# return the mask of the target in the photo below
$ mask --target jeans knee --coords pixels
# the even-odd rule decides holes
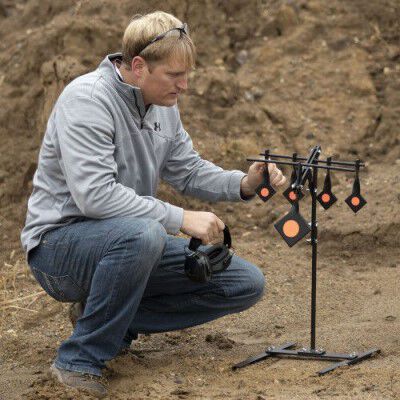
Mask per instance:
[[[249,287],[248,288],[249,294],[253,296],[255,303],[263,296],[265,289],[266,281],[265,283],[265,278],[263,274],[259,268],[254,265],[250,264],[247,266]]]
[[[259,268],[247,261],[236,256],[234,256],[230,267],[226,270],[226,274],[221,274],[221,278],[220,282],[224,292],[225,296],[232,299],[232,301],[241,303],[241,307],[249,307],[257,302],[263,296],[265,285],[265,279],[263,274]]]
[[[136,254],[145,255],[149,261],[158,259],[163,254],[167,239],[167,233],[165,229],[158,221],[147,218],[142,218],[126,217],[118,221],[118,223],[113,231],[113,243],[116,245],[123,245],[128,248],[134,248]]]
[[[152,220],[146,226],[139,240],[141,241],[141,245],[146,255],[153,257],[157,259],[161,257],[166,245],[167,237],[167,233],[164,227],[158,221]]]
[[[234,285],[230,287],[231,295],[234,297],[242,298],[244,302],[247,306],[251,306],[260,300],[263,295],[265,286],[265,279],[263,274],[259,268],[252,264],[244,260],[241,260],[240,267],[238,273],[238,277],[234,280],[236,281]]]

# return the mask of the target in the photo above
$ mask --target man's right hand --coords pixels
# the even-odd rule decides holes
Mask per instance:
[[[183,222],[182,227],[180,231],[190,236],[201,239],[203,244],[209,244],[213,239],[218,238],[225,227],[225,225],[221,219],[220,219],[214,214],[210,212],[192,211],[184,210],[183,218]]]

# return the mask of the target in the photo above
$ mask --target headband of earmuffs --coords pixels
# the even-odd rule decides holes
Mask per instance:
[[[224,239],[223,243],[227,248],[231,248],[232,240],[231,242],[231,237],[229,229],[227,225],[225,225],[225,227],[223,231]],[[202,243],[201,239],[196,238],[192,237],[190,241],[188,246],[189,250],[194,251],[195,251],[199,248]],[[219,245],[215,245],[210,248],[209,250],[216,246],[220,246],[220,243]]]

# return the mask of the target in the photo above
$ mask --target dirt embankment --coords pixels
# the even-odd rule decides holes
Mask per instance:
[[[259,200],[246,204],[206,204],[183,198],[163,185],[159,196],[184,207],[213,210],[232,227],[237,252],[261,266],[271,287],[265,299],[250,311],[190,330],[141,338],[134,353],[110,364],[113,372],[110,390],[115,399],[169,398],[298,399],[326,398],[399,399],[399,325],[400,313],[397,289],[400,267],[399,169],[400,165],[400,6],[397,0],[345,0],[258,1],[128,1],[0,0],[0,310],[0,399],[36,399],[77,398],[46,378],[44,374],[59,344],[70,332],[63,306],[42,295],[14,301],[18,297],[33,295],[40,290],[28,272],[19,246],[19,232],[22,226],[41,139],[53,103],[64,86],[73,78],[96,67],[105,54],[119,50],[122,31],[132,15],[158,9],[173,13],[189,24],[199,54],[197,68],[191,74],[190,89],[180,104],[182,118],[200,154],[226,168],[247,169],[246,157],[253,156],[265,148],[284,153],[306,154],[312,145],[321,144],[324,155],[348,159],[362,158],[368,165],[362,175],[361,186],[369,205],[355,217],[343,202],[351,190],[353,176],[333,173],[334,191],[340,201],[328,212],[320,211],[320,283],[319,336],[334,350],[355,350],[378,346],[384,351],[380,357],[320,380],[313,376],[316,364],[297,364],[290,361],[268,362],[235,375],[229,369],[229,365],[272,344],[295,339],[308,341],[309,249],[302,244],[289,251],[274,231],[271,224],[288,209],[280,194],[265,205]],[[305,199],[301,211],[307,216],[309,199]]]

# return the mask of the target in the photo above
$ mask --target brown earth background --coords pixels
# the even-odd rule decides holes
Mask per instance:
[[[190,76],[190,91],[179,101],[183,121],[201,155],[225,168],[248,170],[247,158],[269,147],[273,152],[307,154],[312,145],[321,144],[324,155],[346,160],[364,159],[368,165],[361,175],[362,192],[369,204],[355,216],[343,201],[351,191],[353,174],[333,173],[334,191],[339,200],[328,212],[319,207],[319,253],[318,276],[317,345],[330,351],[351,352],[379,346],[381,354],[365,362],[317,378],[315,372],[327,364],[313,361],[269,360],[232,373],[232,364],[280,343],[293,340],[307,346],[309,338],[310,288],[310,247],[304,242],[289,249],[273,228],[273,223],[289,209],[280,193],[265,204],[258,199],[247,204],[209,204],[181,197],[163,185],[159,197],[189,209],[212,210],[232,227],[235,252],[260,266],[267,279],[267,294],[261,302],[248,311],[188,330],[140,337],[130,353],[109,363],[110,399],[400,399],[400,305],[398,292],[400,272],[400,140],[400,0],[272,0],[132,1],[0,0],[0,361],[0,399],[71,399],[86,398],[51,381],[46,374],[60,342],[72,333],[64,305],[43,294],[27,268],[19,242],[44,127],[51,108],[60,91],[72,78],[95,68],[107,53],[119,51],[122,32],[132,15],[160,9],[174,14],[188,23],[198,50],[197,68]],[[302,201],[302,213],[309,218],[309,196]]]

